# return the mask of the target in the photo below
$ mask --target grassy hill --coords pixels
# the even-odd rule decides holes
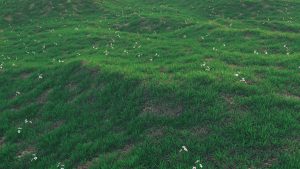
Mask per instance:
[[[300,1],[294,0],[140,0],[0,0],[0,169],[40,169],[44,168],[111,169],[160,169],[213,168],[243,168],[247,169],[266,168],[291,169],[300,168]]]

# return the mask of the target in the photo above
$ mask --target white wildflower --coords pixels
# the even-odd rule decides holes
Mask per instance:
[[[20,126],[17,131],[18,134],[20,134],[22,130],[22,128]]]
[[[182,146],[182,149],[181,147],[180,152],[182,152],[183,151],[188,152],[188,150],[186,146]]]
[[[32,154],[33,158],[32,157],[31,161],[35,161],[39,158],[35,155],[37,154]]]
[[[244,82],[246,83],[246,82],[245,78],[243,78],[239,81]]]
[[[57,168],[64,169],[64,164],[61,164],[60,162],[57,164]]]
[[[211,69],[208,65],[205,69],[206,71],[210,71]]]
[[[64,63],[64,61],[59,59],[58,62],[60,63]]]
[[[105,50],[104,53],[107,57],[109,54],[108,50]]]
[[[113,43],[110,43],[110,48],[113,49],[114,49]]]
[[[32,124],[32,121],[31,121],[27,119],[24,120],[25,124],[30,123]]]

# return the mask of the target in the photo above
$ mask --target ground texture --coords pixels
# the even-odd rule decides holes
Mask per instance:
[[[300,0],[47,0],[0,0],[0,169],[42,169],[46,168],[109,169],[152,169],[233,168],[249,169],[264,168],[293,169],[300,168]]]

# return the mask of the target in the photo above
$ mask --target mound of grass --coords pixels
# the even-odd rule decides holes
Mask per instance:
[[[284,1],[269,1],[253,0],[231,1],[219,0],[187,1],[181,0],[145,1],[131,0],[113,1],[91,0],[0,0],[0,157],[0,169],[39,168],[75,168],[79,169],[92,168],[110,169],[129,168],[255,168],[299,168],[300,102],[300,40],[299,29],[300,4],[296,0]]]

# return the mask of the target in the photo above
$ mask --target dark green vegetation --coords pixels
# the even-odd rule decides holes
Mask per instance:
[[[0,169],[26,169],[63,168],[140,169],[177,169],[200,168],[199,163],[195,164],[198,159],[204,168],[268,168],[293,169],[300,168],[300,36],[300,1],[294,0],[134,0],[0,0]],[[186,145],[188,152],[180,151]]]

